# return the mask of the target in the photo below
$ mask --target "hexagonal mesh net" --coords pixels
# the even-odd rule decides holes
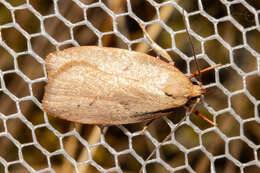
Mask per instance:
[[[47,0],[0,0],[0,134],[0,172],[86,172],[90,173],[103,172],[138,172],[143,165],[143,172],[260,172],[260,126],[259,122],[260,98],[259,88],[260,84],[260,37],[259,26],[260,2],[253,0],[192,0],[188,1],[132,0],[120,0],[116,1],[108,0],[73,0],[69,1]],[[56,118],[44,112],[41,107],[42,98],[47,80],[47,76],[44,58],[51,52],[75,46],[88,45],[95,45],[121,48],[143,52],[157,56],[155,52],[149,48],[149,42],[135,20],[140,20],[154,41],[167,51],[175,62],[175,66],[188,76],[196,71],[193,55],[185,28],[189,31],[201,69],[220,63],[220,67],[202,74],[202,82],[207,91],[196,108],[200,113],[214,121],[217,125],[213,126],[196,115],[192,114],[175,129],[180,120],[189,111],[184,107],[177,108],[168,116],[157,119],[151,123],[143,135],[142,130],[144,123],[108,126],[103,127],[92,125],[77,124]],[[165,143],[163,139],[174,130],[176,130]],[[157,149],[152,158],[145,160],[154,149]]]

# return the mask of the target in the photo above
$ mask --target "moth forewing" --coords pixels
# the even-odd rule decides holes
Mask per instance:
[[[184,105],[191,97],[199,96],[202,92],[201,88],[197,85],[193,85],[187,77],[175,67],[155,58],[145,54],[121,49],[92,46],[70,48],[62,51],[58,51],[49,55],[46,60],[46,64],[49,80],[45,90],[43,102],[43,107],[45,111],[60,118],[75,122],[91,124],[122,124],[135,123],[159,117],[157,115],[173,108]]]

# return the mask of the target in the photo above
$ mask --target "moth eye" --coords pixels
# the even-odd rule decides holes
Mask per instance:
[[[197,100],[197,97],[191,97],[190,100],[193,101]]]
[[[192,81],[193,86],[194,85],[198,85],[198,82]]]

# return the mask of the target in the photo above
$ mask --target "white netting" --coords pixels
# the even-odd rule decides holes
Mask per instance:
[[[79,0],[68,1],[48,0],[0,0],[0,127],[0,172],[136,172],[145,164],[145,172],[260,172],[260,120],[259,116],[260,104],[260,55],[260,34],[259,30],[260,2],[253,0],[192,0],[188,1],[130,0],[105,1]],[[221,67],[202,75],[202,80],[207,92],[197,108],[201,113],[216,122],[217,126],[213,127],[195,115],[191,115],[174,133],[171,140],[164,143],[160,143],[174,128],[179,119],[185,114],[186,110],[182,108],[177,109],[169,116],[154,121],[142,136],[142,124],[135,124],[100,128],[96,126],[75,124],[58,119],[44,113],[41,109],[41,101],[47,77],[44,61],[47,54],[56,50],[79,45],[95,45],[124,48],[144,52],[148,50],[148,43],[134,19],[141,20],[154,40],[171,54],[176,66],[188,76],[196,70],[182,18],[183,8],[185,12],[185,18],[187,27],[192,37],[199,63],[202,68],[221,63]],[[144,161],[157,145],[156,156],[146,162]]]

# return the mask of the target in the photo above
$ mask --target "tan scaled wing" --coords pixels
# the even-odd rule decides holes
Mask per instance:
[[[168,96],[161,90],[151,85],[146,84],[141,81],[130,79],[120,75],[111,74],[104,72],[85,62],[79,61],[80,62],[74,61],[61,66],[56,73],[49,77],[48,84],[45,89],[45,93],[43,101],[43,107],[45,111],[60,118],[76,122],[91,124],[123,124],[132,123],[155,118],[155,114],[162,110],[172,108],[174,99]]]
[[[81,46],[79,47],[74,47],[66,49],[62,51],[57,51],[49,55],[46,60],[46,64],[49,77],[56,73],[62,66],[68,63],[75,61],[80,61],[85,62],[105,72],[116,75],[119,74],[128,78],[145,81],[146,83],[150,83],[152,85],[156,85],[159,87],[165,83],[169,75],[180,76],[186,79],[186,76],[182,73],[176,68],[166,63],[146,54],[138,52],[131,51],[123,49],[103,47],[93,46]]]
[[[80,47],[75,47],[52,53],[46,58],[46,65],[49,81],[46,87],[43,102],[43,106],[44,110],[61,118],[82,123],[97,124],[122,124],[138,122],[155,118],[160,114],[172,108],[180,106],[186,103],[191,96],[196,96],[201,94],[193,91],[200,91],[198,87],[194,87],[187,77],[175,67],[146,54],[122,49],[91,46],[84,46]]]

